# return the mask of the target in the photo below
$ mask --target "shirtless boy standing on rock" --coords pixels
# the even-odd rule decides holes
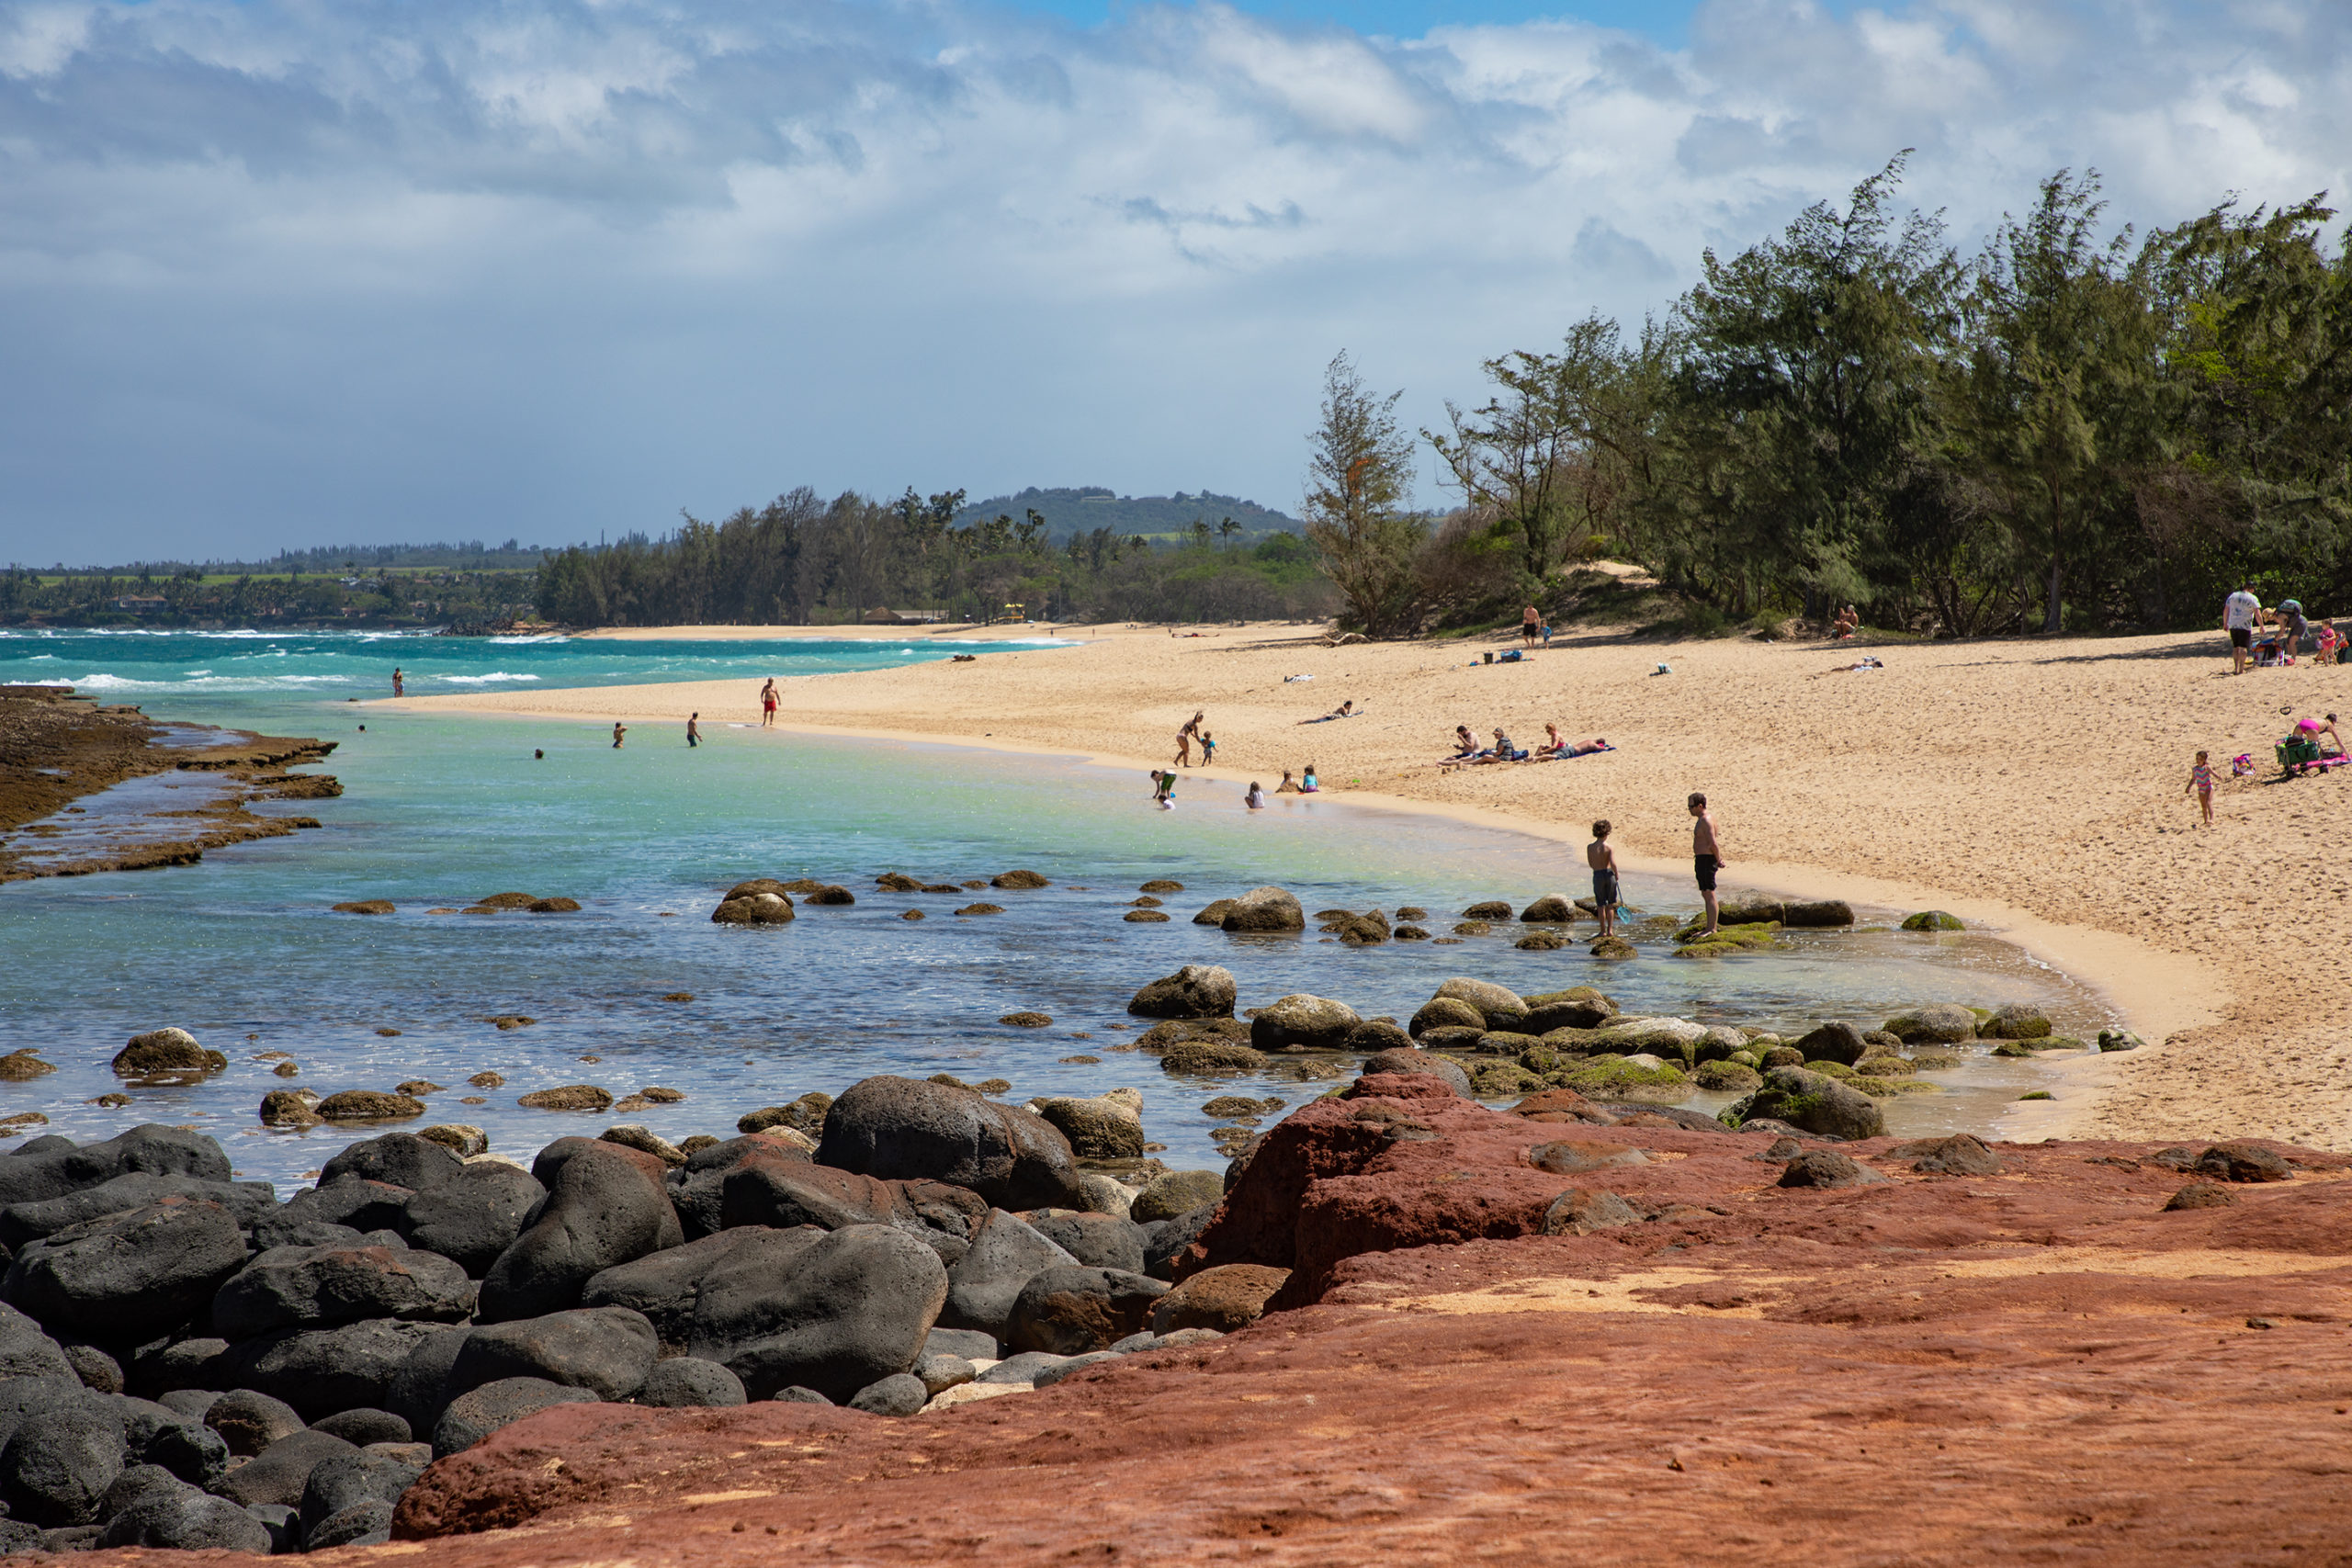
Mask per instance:
[[[1693,840],[1694,872],[1706,910],[1706,922],[1702,935],[1713,935],[1718,929],[1717,874],[1725,863],[1721,855],[1715,827],[1708,811],[1706,796],[1702,793],[1691,793],[1687,799],[1688,809],[1694,818]]]
[[[1586,856],[1592,874],[1593,897],[1600,923],[1600,934],[1603,939],[1613,935],[1615,909],[1620,898],[1618,873],[1612,848],[1607,840],[1612,826],[1606,818],[1592,823],[1593,841],[1587,846]]]

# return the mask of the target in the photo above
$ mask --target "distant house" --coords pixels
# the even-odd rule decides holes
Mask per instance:
[[[870,626],[916,626],[938,623],[942,618],[942,612],[913,610],[895,611],[886,607],[878,607],[866,613],[862,623]]]
[[[114,608],[122,612],[137,614],[156,614],[164,612],[167,607],[167,599],[159,595],[126,595],[116,598],[113,602]]]

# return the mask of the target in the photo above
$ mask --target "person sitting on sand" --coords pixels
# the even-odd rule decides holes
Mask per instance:
[[[1325,715],[1298,721],[1300,725],[1326,722],[1357,716],[1351,699],[1344,700],[1339,707]]]
[[[1567,744],[1562,737],[1555,722],[1547,721],[1544,726],[1547,740],[1534,749],[1533,755],[1536,760],[1545,760],[1562,754],[1566,750]]]
[[[1315,763],[1309,762],[1305,769],[1298,788],[1300,793],[1317,793],[1319,789]]]
[[[1284,769],[1282,779],[1274,793],[1278,795],[1288,793],[1302,793],[1290,770]]]
[[[1513,742],[1502,729],[1493,730],[1494,742],[1491,748],[1482,751],[1470,760],[1473,763],[1483,764],[1516,761],[1518,753]]]
[[[1855,635],[1859,626],[1859,615],[1852,606],[1849,605],[1838,611],[1833,619],[1831,626],[1832,640],[1844,640]]]
[[[1245,807],[1250,810],[1260,810],[1265,807],[1265,795],[1261,786],[1257,781],[1251,781],[1244,798]]]
[[[1457,725],[1454,733],[1459,746],[1452,760],[1458,761],[1466,761],[1478,755],[1480,750],[1475,738],[1465,726]]]

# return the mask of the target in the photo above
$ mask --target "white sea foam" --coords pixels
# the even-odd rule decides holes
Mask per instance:
[[[451,675],[436,677],[450,683],[481,683],[520,682],[536,682],[541,678],[537,674],[499,671],[494,671],[478,675]]]

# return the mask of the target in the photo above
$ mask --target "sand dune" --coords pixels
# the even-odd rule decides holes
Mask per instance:
[[[1068,630],[1086,646],[786,682],[785,718],[805,729],[957,740],[1158,766],[1171,758],[1175,729],[1199,707],[1220,743],[1216,778],[1265,783],[1312,761],[1335,795],[1396,799],[1582,841],[1593,817],[1611,818],[1626,858],[1688,871],[1687,791],[1704,790],[1715,806],[1729,863],[1724,884],[1956,911],[2104,988],[2151,1048],[2066,1066],[2067,1082],[2030,1132],[2114,1136],[2267,1135],[2328,1148],[2352,1147],[2352,1022],[2342,1017],[2352,916],[2331,829],[2352,779],[2222,783],[2210,831],[2181,790],[2195,750],[2253,754],[2268,779],[2271,742],[2299,716],[2352,705],[2352,671],[2307,665],[2232,678],[2217,635],[1894,645],[1883,671],[1826,674],[1851,650],[1731,638],[1673,644],[1600,634],[1561,642],[1513,666],[1479,661],[1501,638],[1328,648],[1301,626],[1254,626],[1174,639],[1162,629]],[[755,681],[414,698],[403,706],[645,721],[756,717]],[[1534,744],[1549,718],[1572,738],[1604,735],[1619,751],[1577,761],[1439,773],[1455,722]],[[1364,710],[1356,719],[1298,727],[1346,697]],[[1566,886],[1577,876],[1568,849],[1540,881]]]

